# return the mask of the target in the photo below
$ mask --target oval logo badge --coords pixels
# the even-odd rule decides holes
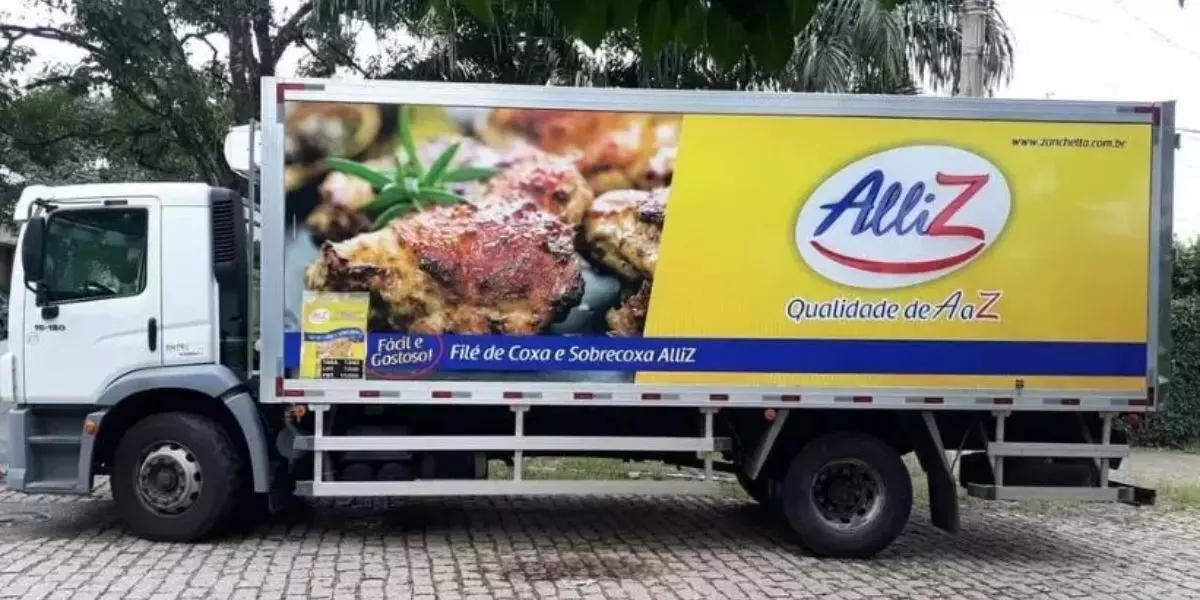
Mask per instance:
[[[323,324],[330,320],[331,314],[330,310],[325,308],[319,308],[311,312],[308,319],[311,324]]]
[[[807,199],[798,216],[795,229],[795,241],[802,258],[817,273],[837,283],[853,287],[879,289],[904,287],[935,280],[961,268],[982,255],[995,241],[1007,223],[1011,208],[1011,191],[1003,175],[993,163],[971,152],[950,146],[916,145],[884,150],[851,163],[822,182]]]

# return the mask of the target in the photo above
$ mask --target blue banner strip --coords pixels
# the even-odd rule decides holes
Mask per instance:
[[[367,370],[398,374],[438,371],[656,371],[848,374],[1069,376],[1120,376],[1141,377],[1146,375],[1146,344],[1140,343],[890,340],[621,338],[565,336],[431,336],[373,333],[368,335]],[[299,366],[300,333],[285,333],[285,367],[292,368]]]

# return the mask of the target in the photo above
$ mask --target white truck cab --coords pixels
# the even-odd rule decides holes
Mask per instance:
[[[11,345],[12,381],[5,384],[4,393],[20,404],[87,404],[95,401],[110,385],[130,373],[164,366],[218,363],[218,292],[210,257],[213,239],[206,226],[211,200],[207,185],[179,184],[101,185],[26,188],[16,208],[16,221],[38,223],[22,229],[22,259],[14,266],[15,281],[31,281],[26,287],[14,290],[10,308],[14,330],[26,333]],[[24,242],[40,236],[42,244]]]
[[[261,447],[262,428],[247,386],[247,268],[245,211],[242,198],[233,191],[194,183],[125,183],[53,187],[33,185],[23,191],[13,217],[20,226],[19,259],[14,263],[10,313],[11,340],[0,362],[0,395],[17,406],[10,418],[12,456],[7,482],[11,489],[42,492],[89,493],[94,475],[107,472],[126,425],[173,404],[185,404],[239,430],[246,426]],[[168,513],[184,508],[195,489],[179,485],[184,476],[203,477],[189,470],[187,455],[168,450],[144,452],[130,476],[161,482],[159,498],[141,498]],[[230,441],[239,452],[251,453],[245,440]],[[266,477],[262,471],[256,487],[265,491]]]

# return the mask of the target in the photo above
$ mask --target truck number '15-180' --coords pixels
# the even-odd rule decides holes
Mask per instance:
[[[50,323],[52,324],[44,324],[40,323],[33,326],[34,330],[38,332],[47,332],[45,331],[59,332],[66,331],[66,326],[62,324]]]

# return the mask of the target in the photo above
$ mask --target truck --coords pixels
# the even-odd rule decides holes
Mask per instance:
[[[11,273],[10,345],[0,360],[0,394],[11,403],[9,489],[50,494],[89,494],[99,477],[108,476],[116,509],[131,532],[149,540],[188,542],[234,534],[298,497],[716,494],[733,480],[805,549],[821,557],[868,558],[890,546],[911,517],[915,481],[928,487],[929,519],[942,530],[958,531],[961,495],[999,501],[1042,499],[1149,504],[1155,492],[1109,478],[1129,452],[1125,424],[1162,406],[1167,386],[1174,102],[1114,102],[578,88],[396,81],[264,78],[260,122],[240,129],[227,148],[246,185],[222,187],[190,182],[29,185],[14,208],[20,256]],[[680,478],[548,480],[527,472],[527,461],[543,455],[662,461],[692,474]]]

